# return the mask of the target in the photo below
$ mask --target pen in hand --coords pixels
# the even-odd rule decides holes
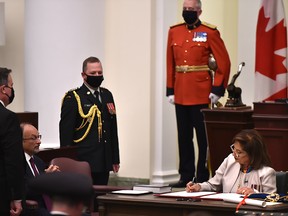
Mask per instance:
[[[186,192],[196,192],[200,191],[201,188],[200,185],[195,182],[195,179],[197,178],[193,177],[192,181],[188,182],[186,186]]]
[[[195,176],[194,176],[191,182],[193,183],[191,184],[195,184],[195,178],[196,180]]]

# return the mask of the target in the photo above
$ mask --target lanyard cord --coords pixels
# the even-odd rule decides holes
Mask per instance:
[[[245,195],[241,202],[237,205],[236,210],[236,214],[241,206],[246,204],[246,202],[245,201],[248,196],[249,195]]]

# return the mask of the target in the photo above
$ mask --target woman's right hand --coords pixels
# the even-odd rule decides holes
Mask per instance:
[[[193,183],[192,182],[191,180],[190,183],[189,181],[186,185],[186,192],[196,192],[200,191],[201,187],[200,184],[196,183],[197,184]]]

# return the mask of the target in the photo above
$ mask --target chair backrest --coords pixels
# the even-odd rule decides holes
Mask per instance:
[[[286,171],[276,171],[276,179],[277,193],[280,194],[287,194],[288,192],[288,172]]]
[[[57,165],[59,168],[61,172],[70,172],[82,174],[88,176],[91,180],[92,182],[91,171],[90,166],[88,162],[84,161],[78,161],[70,158],[64,157],[59,157],[51,160],[50,164]],[[96,214],[94,206],[95,196],[93,196],[88,210],[89,215],[98,215]],[[96,211],[98,211],[97,208]]]
[[[92,179],[91,175],[91,171],[89,163],[85,161],[79,161],[69,158],[63,157],[59,157],[51,160],[50,164],[53,164],[59,166],[60,171],[63,172],[71,172],[83,174],[88,176]],[[97,215],[98,207],[97,199],[96,198],[97,196],[105,194],[115,190],[132,189],[132,187],[121,187],[117,186],[99,185],[93,185],[94,193],[94,201],[93,199],[89,208],[91,216]]]
[[[59,166],[60,171],[63,172],[69,172],[78,173],[86,175],[90,178],[92,178],[91,176],[91,172],[90,165],[85,161],[79,161],[69,158],[63,157],[59,157],[51,160],[50,164],[56,165]]]

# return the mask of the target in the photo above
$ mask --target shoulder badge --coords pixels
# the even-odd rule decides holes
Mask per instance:
[[[213,29],[217,29],[217,26],[214,25],[206,22],[202,22],[200,23],[207,27]]]
[[[170,28],[172,28],[185,24],[185,22],[183,22],[170,26]]]

